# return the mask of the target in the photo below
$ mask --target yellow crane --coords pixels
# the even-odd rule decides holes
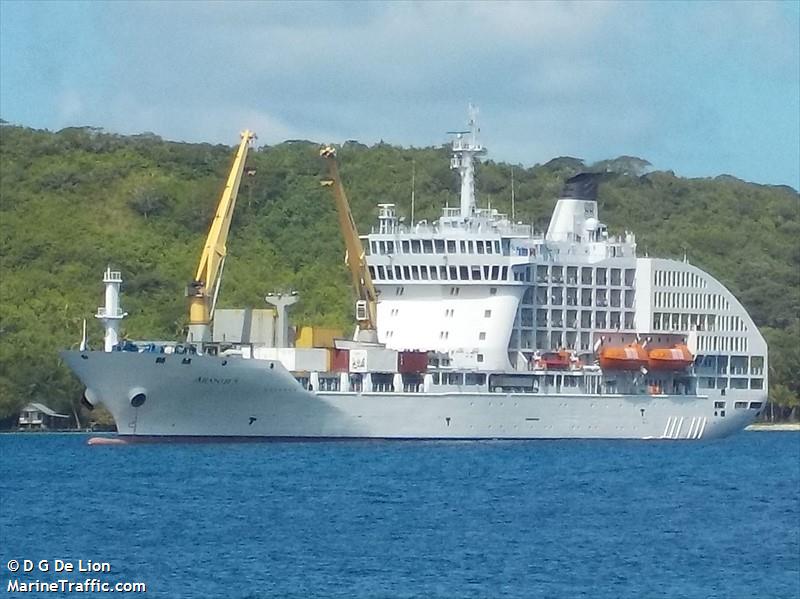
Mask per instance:
[[[347,265],[350,271],[357,299],[356,304],[356,318],[358,326],[355,336],[357,340],[373,342],[377,342],[377,327],[376,323],[377,309],[377,293],[367,266],[365,252],[356,227],[339,173],[335,148],[327,146],[320,149],[320,155],[326,163],[330,179],[322,183],[332,188],[338,214],[339,224],[345,243]]]
[[[241,140],[209,231],[194,279],[188,285],[186,290],[189,306],[189,317],[187,341],[196,343],[210,340],[210,324],[212,320],[226,255],[226,243],[245,163],[251,140],[255,138],[255,134],[248,129],[240,133]]]

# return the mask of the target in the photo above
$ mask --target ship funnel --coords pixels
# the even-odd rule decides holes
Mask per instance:
[[[560,198],[565,198],[588,201],[597,201],[598,180],[601,174],[595,173],[581,173],[572,177],[565,182]]]

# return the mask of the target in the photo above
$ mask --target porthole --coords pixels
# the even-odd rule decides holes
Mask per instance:
[[[132,407],[137,408],[142,406],[145,402],[147,398],[144,393],[137,393],[131,398],[130,402]]]

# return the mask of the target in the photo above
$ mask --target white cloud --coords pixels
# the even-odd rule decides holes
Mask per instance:
[[[258,130],[262,144],[297,138],[337,141],[353,139],[423,145],[445,141],[444,131],[462,125],[468,100],[483,107],[483,129],[496,158],[533,163],[564,153],[600,159],[615,154],[639,154],[665,168],[681,169],[688,156],[708,170],[734,170],[726,165],[713,166],[714,155],[734,157],[729,137],[731,101],[724,97],[728,85],[745,107],[751,130],[759,119],[753,107],[764,77],[771,81],[773,98],[788,94],[787,102],[797,102],[798,27],[779,3],[652,3],[588,2],[312,2],[280,3],[224,2],[99,3],[91,6],[106,58],[79,95],[62,91],[57,112],[59,119],[81,119],[122,133],[148,129],[170,138],[231,143],[243,125]],[[787,137],[800,126],[790,119]],[[77,88],[64,80],[65,91]]]

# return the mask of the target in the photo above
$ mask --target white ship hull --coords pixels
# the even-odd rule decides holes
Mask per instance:
[[[103,405],[111,412],[121,436],[138,439],[181,437],[344,439],[351,438],[407,439],[529,439],[582,438],[613,439],[704,439],[724,437],[743,428],[757,417],[756,409],[715,410],[712,398],[693,395],[599,395],[508,393],[491,392],[403,393],[312,392],[305,390],[279,362],[249,359],[167,355],[160,364],[153,353],[65,351],[61,356],[86,386],[88,402]],[[140,393],[147,399],[137,407],[132,406],[131,398]]]

